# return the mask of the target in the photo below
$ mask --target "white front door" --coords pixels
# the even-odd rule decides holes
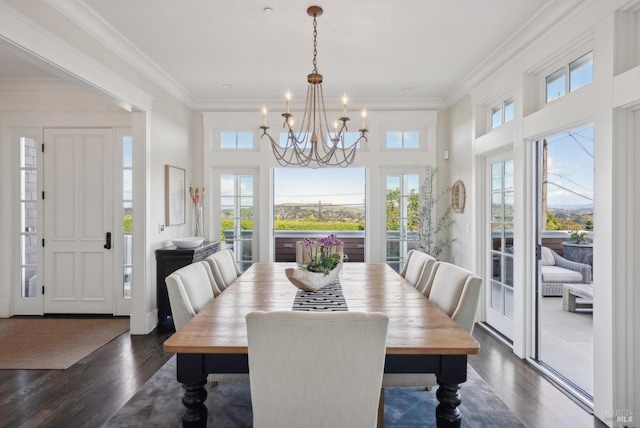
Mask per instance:
[[[44,313],[114,313],[113,288],[114,252],[109,243],[114,232],[114,184],[113,169],[114,137],[112,129],[46,129],[44,136],[44,307]]]

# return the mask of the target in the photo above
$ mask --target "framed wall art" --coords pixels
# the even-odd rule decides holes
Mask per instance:
[[[185,209],[186,211],[186,199],[185,195],[186,189],[186,178],[185,169],[174,167],[169,165],[165,165],[165,220],[167,226],[184,224],[186,221]]]

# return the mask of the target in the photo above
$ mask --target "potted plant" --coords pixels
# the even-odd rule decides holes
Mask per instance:
[[[587,231],[578,229],[569,230],[569,236],[568,240],[562,243],[563,247],[563,257],[569,260],[587,264],[593,266],[593,246],[592,241]]]
[[[298,268],[289,268],[285,269],[286,276],[292,284],[301,289],[307,291],[312,291],[323,287],[329,284],[338,276],[342,263],[342,253],[343,242],[337,238],[335,234],[330,234],[329,236],[318,239],[314,241],[309,238],[304,238],[303,243],[304,247],[308,254],[309,261],[300,265]]]

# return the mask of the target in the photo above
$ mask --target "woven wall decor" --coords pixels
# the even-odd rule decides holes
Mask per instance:
[[[452,187],[451,200],[451,204],[453,212],[458,213],[462,213],[464,212],[466,193],[464,184],[461,180],[457,180]]]

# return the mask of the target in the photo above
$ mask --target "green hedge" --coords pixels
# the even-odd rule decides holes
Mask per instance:
[[[357,222],[333,222],[311,221],[281,220],[275,220],[275,230],[329,230],[364,230],[364,224]],[[234,228],[233,219],[223,219],[221,222],[221,226],[222,230],[231,230]],[[253,230],[253,221],[246,219],[248,220],[241,220],[241,230]]]
[[[130,214],[125,214],[124,217],[124,225],[123,230],[124,228],[124,233],[131,233],[132,231],[132,215]]]
[[[279,220],[275,220],[275,230],[323,230],[364,230],[364,224],[357,222],[333,222],[311,221],[280,220]]]

